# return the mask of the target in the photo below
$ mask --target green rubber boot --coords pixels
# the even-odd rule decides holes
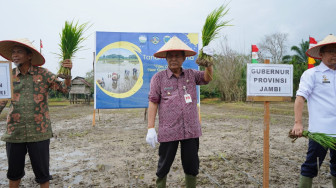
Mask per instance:
[[[167,176],[166,176],[162,178],[157,178],[156,183],[156,187],[159,188],[166,188],[166,182]]]
[[[196,176],[192,176],[192,175],[185,174],[185,178],[186,188],[196,188]]]
[[[331,176],[333,188],[336,188],[336,177],[335,176]]]
[[[312,178],[303,176],[301,174],[300,179],[299,188],[312,188]]]

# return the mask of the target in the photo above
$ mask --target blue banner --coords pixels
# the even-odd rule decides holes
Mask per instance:
[[[152,55],[159,50],[171,37],[176,36],[180,39],[195,51],[198,52],[198,33],[137,33],[115,32],[96,32],[96,49],[95,72],[95,109],[133,108],[148,108],[148,95],[150,87],[150,81],[153,75],[158,72],[167,69],[167,64],[166,59],[156,58]],[[198,66],[195,62],[197,56],[187,57],[183,64],[183,68],[188,69],[194,69],[198,70]]]

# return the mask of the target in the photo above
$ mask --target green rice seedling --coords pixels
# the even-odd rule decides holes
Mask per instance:
[[[196,61],[196,62],[199,66],[203,66],[205,67],[209,66],[213,64],[213,60],[211,56],[207,54],[203,53],[203,48],[207,46],[208,46],[210,42],[214,40],[217,36],[219,32],[223,27],[228,26],[233,26],[227,24],[231,21],[220,21],[220,19],[224,17],[228,12],[229,10],[226,5],[223,5],[218,8],[212,11],[207,17],[204,25],[202,31],[202,43],[203,47],[202,48],[199,52],[199,55]]]
[[[336,142],[336,137],[331,137],[334,135],[336,135],[336,134],[332,134],[318,133],[313,133],[305,130],[304,132],[303,130],[302,136],[306,138],[312,139],[314,141],[318,143],[326,149],[328,149],[328,148],[336,150],[336,146],[335,148]],[[292,134],[292,130],[290,130],[289,133],[289,137],[294,140],[291,141],[294,142],[298,137]]]
[[[85,31],[89,28],[88,23],[80,24],[76,23],[67,21],[66,20],[65,25],[60,34],[60,38],[61,40],[59,44],[60,49],[61,53],[59,54],[58,54],[62,60],[68,59],[72,59],[74,56],[76,52],[77,52],[85,46],[81,46],[81,44],[85,39],[86,41],[86,37],[83,36]],[[66,78],[71,78],[71,72],[69,68],[66,68],[62,66],[60,66],[60,68],[58,72],[58,76],[65,79]]]

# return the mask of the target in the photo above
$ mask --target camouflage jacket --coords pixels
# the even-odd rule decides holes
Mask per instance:
[[[71,87],[67,87],[62,82],[57,79],[56,75],[44,68],[31,66],[25,75],[21,74],[18,68],[13,68],[13,94],[7,119],[7,128],[5,133],[0,140],[7,142],[17,143],[28,142],[34,142],[46,140],[52,137],[52,131],[48,106],[48,93],[49,89],[57,90],[63,93],[68,93]],[[8,101],[0,102],[0,113],[2,112]]]

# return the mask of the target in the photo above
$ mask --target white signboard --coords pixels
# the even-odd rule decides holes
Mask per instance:
[[[277,64],[247,64],[247,96],[283,96],[292,97],[293,93],[293,65]]]
[[[12,97],[12,90],[11,73],[11,63],[9,62],[0,62],[0,100],[11,99]]]

